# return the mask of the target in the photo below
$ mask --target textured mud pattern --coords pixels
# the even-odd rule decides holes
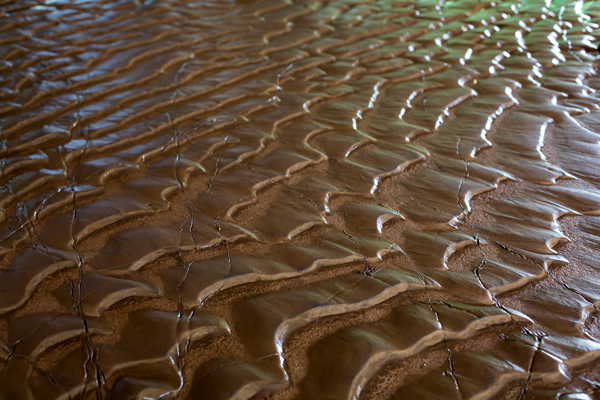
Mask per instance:
[[[383,0],[131,1],[0,1],[0,181],[0,399],[495,399],[600,399],[600,88],[595,35],[600,21],[600,4],[593,1],[397,1]]]

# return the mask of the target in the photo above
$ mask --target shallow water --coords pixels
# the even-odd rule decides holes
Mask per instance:
[[[257,398],[284,399],[591,399],[600,397],[600,105],[596,32],[600,21],[600,4],[593,1],[307,1],[27,1],[0,0],[0,102],[1,158],[0,235],[0,399],[244,399]]]

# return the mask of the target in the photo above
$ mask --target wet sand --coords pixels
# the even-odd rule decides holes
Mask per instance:
[[[600,106],[597,47],[600,2],[451,0],[447,1],[324,0],[188,1],[0,1],[0,211],[0,399],[323,399],[600,399]]]

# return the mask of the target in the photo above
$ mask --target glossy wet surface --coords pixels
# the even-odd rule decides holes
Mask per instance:
[[[326,1],[64,1],[0,0],[1,260],[0,269],[0,399],[260,399],[594,399],[600,395],[600,102],[596,37],[600,5],[592,1]]]

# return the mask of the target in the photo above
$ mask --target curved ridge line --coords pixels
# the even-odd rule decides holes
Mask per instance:
[[[491,387],[471,397],[470,400],[484,400],[492,398],[499,395],[502,391],[506,390],[508,386],[512,386],[516,383],[529,380],[532,381],[540,381],[545,384],[555,386],[564,385],[572,381],[571,370],[583,368],[592,364],[597,364],[600,359],[600,350],[595,350],[567,360],[563,362],[559,365],[559,371],[555,372],[535,372],[530,374],[523,371],[505,373],[495,380]]]
[[[477,336],[484,330],[492,326],[497,325],[510,323],[516,320],[521,322],[532,323],[532,320],[520,313],[511,315],[505,314],[485,317],[476,320],[468,324],[466,328],[461,331],[457,331],[439,330],[426,335],[413,345],[403,350],[380,352],[371,357],[363,366],[352,382],[350,391],[347,397],[348,400],[359,400],[361,392],[380,369],[390,362],[397,361],[413,357],[437,345],[446,341],[459,340],[467,340]]]

